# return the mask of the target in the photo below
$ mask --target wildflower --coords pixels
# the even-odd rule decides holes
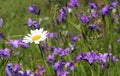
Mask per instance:
[[[97,18],[98,17],[98,13],[94,10],[93,11],[92,9],[91,14],[93,18]]]
[[[113,1],[110,7],[111,9],[115,8],[118,4],[119,2],[116,0],[114,1]]]
[[[2,33],[0,33],[0,38],[3,38],[1,39],[5,38],[4,34]]]
[[[72,42],[75,42],[78,38],[78,36],[73,35],[72,38]]]
[[[104,62],[106,62],[109,55],[108,53],[104,53],[104,54],[99,53],[99,58],[100,62],[106,63]]]
[[[35,43],[35,44],[39,44],[40,41],[44,41],[47,37],[47,31],[43,31],[43,28],[39,28],[41,29],[31,30],[31,34],[29,34],[23,38],[23,42],[28,43],[36,42]]]
[[[80,54],[78,56],[77,54],[76,61],[84,60],[85,59],[84,52],[80,52]]]
[[[34,76],[43,76],[43,74],[45,71],[44,67],[42,66],[38,66],[36,71],[35,72]]]
[[[119,61],[118,57],[116,56],[112,56],[112,61],[115,62]]]
[[[83,24],[85,24],[89,22],[89,16],[87,15],[88,16],[84,16],[80,14],[78,14],[79,19],[81,20]]]
[[[74,7],[78,6],[78,0],[70,0],[68,4],[70,6]]]
[[[7,48],[3,49],[5,50],[0,49],[0,57],[5,58],[11,57],[10,56],[9,49]]]
[[[64,7],[59,10],[59,15],[57,19],[58,23],[65,20],[66,16],[66,14],[68,11],[67,7]]]
[[[36,8],[34,3],[33,5],[29,6],[28,9],[31,13],[35,14],[36,12]]]
[[[8,63],[10,64],[7,64],[6,69],[5,67],[6,76],[12,76],[12,72],[11,74],[12,68],[12,63]]]
[[[96,28],[97,28],[97,25],[95,24],[90,25],[92,26],[88,26],[88,28],[91,32],[92,31]]]
[[[98,55],[97,57],[96,52],[86,52],[85,60],[86,58],[90,64],[94,62],[93,61],[97,60],[98,59]]]
[[[96,3],[90,2],[89,5],[91,9],[97,9],[98,7]]]
[[[55,70],[60,71],[62,70],[62,61],[57,61],[59,62],[55,62],[54,66],[53,66]]]
[[[31,27],[33,26],[35,29],[39,29],[39,27],[40,21],[33,21],[30,17],[28,20],[28,26]]]
[[[65,62],[65,67],[69,67],[71,71],[74,71],[74,62]]]
[[[110,9],[110,5],[105,5],[107,6],[103,7],[101,11],[102,15],[108,15]]]
[[[19,45],[19,40],[8,40],[7,44],[10,44],[12,48],[13,51],[16,47],[17,49]]]
[[[54,60],[54,55],[48,55],[47,60],[47,61],[49,64],[53,62],[52,61]]]
[[[3,25],[3,20],[4,19],[0,18],[0,27],[4,26]]]
[[[117,41],[118,42],[120,43],[120,36]]]
[[[27,48],[29,45],[25,43],[21,40],[19,40],[19,45],[23,48]]]

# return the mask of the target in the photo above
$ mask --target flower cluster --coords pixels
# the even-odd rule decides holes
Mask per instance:
[[[6,76],[43,76],[43,75],[45,71],[44,67],[42,66],[38,66],[35,72],[33,72],[30,70],[24,70],[26,71],[19,70],[22,68],[21,65],[17,64],[16,63],[14,67],[12,67],[12,63],[8,63],[10,64],[7,64],[6,69],[5,67]]]

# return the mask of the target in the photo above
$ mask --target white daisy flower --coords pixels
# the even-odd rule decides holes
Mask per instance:
[[[38,29],[29,31],[32,33],[30,34],[26,34],[28,35],[23,38],[23,42],[28,43],[36,42],[35,43],[35,44],[39,44],[40,41],[44,41],[47,37],[47,31],[43,31],[43,28]]]

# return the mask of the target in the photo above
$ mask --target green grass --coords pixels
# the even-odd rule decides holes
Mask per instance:
[[[75,51],[72,55],[68,55],[64,58],[62,59],[70,61],[74,60],[81,50],[84,51],[91,51],[96,50],[101,53],[108,52],[107,49],[108,49],[108,45],[111,45],[112,47],[111,53],[118,56],[119,59],[120,57],[120,45],[117,41],[119,35],[117,32],[117,28],[119,25],[110,21],[110,19],[112,16],[113,15],[107,16],[106,16],[104,22],[101,17],[95,20],[96,22],[99,20],[100,20],[102,25],[100,30],[102,31],[98,33],[94,31],[95,32],[90,32],[87,30],[86,29],[88,25],[86,23],[85,27],[81,22],[76,16],[76,15],[78,12],[82,12],[85,14],[87,14],[86,9],[87,11],[88,6],[84,5],[81,0],[79,7],[77,8],[72,8],[73,12],[67,16],[67,20],[64,22],[60,23],[60,25],[57,25],[57,23],[55,21],[58,15],[58,11],[60,7],[65,6],[68,0],[59,1],[53,1],[50,3],[46,0],[0,0],[0,17],[3,18],[4,22],[3,26],[4,27],[0,28],[0,32],[4,32],[7,38],[10,39],[22,39],[25,35],[29,33],[30,30],[31,29],[26,26],[23,24],[27,24],[28,17],[29,18],[31,18],[35,20],[45,17],[49,17],[49,20],[47,21],[43,21],[40,27],[42,27],[49,31],[58,33],[60,31],[62,31],[62,37],[59,33],[58,36],[58,40],[57,41],[54,39],[48,39],[48,45],[51,46],[66,48],[68,47],[69,43],[71,43],[71,39],[70,38],[72,34],[76,35],[80,34],[81,32],[84,36],[84,37],[76,42],[75,41],[75,46],[76,50]],[[44,76],[54,76],[54,73],[52,65],[47,65],[45,61],[43,64],[43,60],[40,55],[38,46],[34,44],[31,44],[29,48],[25,49],[19,48],[15,50],[15,52],[20,51],[21,53],[19,56],[13,57],[8,60],[4,60],[0,59],[0,76],[4,76],[5,74],[5,67],[7,63],[11,62],[14,64],[18,63],[19,59],[22,58],[20,62],[21,62],[23,66],[22,70],[24,70],[29,69],[33,71],[36,69],[36,65],[40,65],[40,66],[44,64],[45,65],[45,69],[46,71]],[[67,76],[120,76],[120,61],[114,63],[110,62],[108,63],[109,67],[108,67],[104,70],[105,71],[101,70],[100,65],[99,63],[94,63],[90,65],[87,61],[80,61],[75,68],[75,71],[70,73],[71,74]],[[36,4],[38,9],[39,7],[41,10],[41,15],[38,17],[32,14],[28,11],[28,6],[33,5],[31,4]],[[65,32],[70,32],[71,34],[68,38],[65,38]],[[120,6],[116,7],[118,8],[117,12],[120,13]],[[0,48],[2,48],[2,43],[0,43]],[[61,59],[59,57],[55,59],[57,60]],[[11,46],[5,45],[6,47],[10,47]],[[47,52],[48,55],[49,53],[49,51],[45,51]],[[101,36],[99,37],[97,39],[97,36]],[[105,32],[104,34],[102,33]]]

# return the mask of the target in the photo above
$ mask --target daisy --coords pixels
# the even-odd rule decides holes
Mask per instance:
[[[30,34],[26,34],[28,35],[23,38],[23,42],[27,43],[31,43],[34,42],[35,44],[39,44],[40,41],[44,41],[47,37],[47,31],[43,31],[43,28],[38,29],[29,31],[32,33]]]

